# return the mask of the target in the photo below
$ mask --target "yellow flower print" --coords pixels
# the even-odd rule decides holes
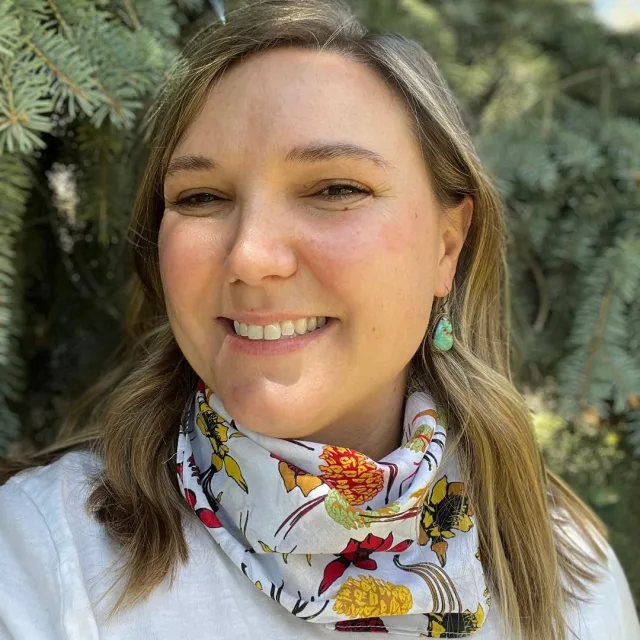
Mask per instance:
[[[435,552],[442,567],[446,565],[446,557],[448,546],[447,539],[455,537],[454,529],[463,532],[467,532],[474,526],[470,516],[474,514],[473,509],[465,493],[463,484],[459,482],[448,482],[445,474],[434,486],[428,499],[423,506],[419,537],[418,541],[420,545],[425,545],[431,542],[431,549]]]
[[[336,596],[333,610],[337,613],[352,618],[365,618],[383,616],[403,615],[408,613],[413,605],[411,592],[407,587],[389,582],[376,577],[361,575],[357,579],[350,577],[344,582]]]
[[[196,423],[203,434],[207,437],[211,444],[212,448],[212,454],[211,463],[214,470],[218,472],[224,467],[225,471],[230,478],[232,478],[241,489],[248,493],[248,486],[243,476],[240,468],[237,462],[229,453],[229,449],[226,443],[230,437],[245,437],[238,432],[234,432],[231,436],[228,435],[229,427],[225,422],[223,418],[211,410],[206,403],[201,402],[200,407],[201,411],[197,418]]]
[[[435,614],[431,613],[426,614],[429,621],[428,630],[428,637],[435,638],[457,638],[471,635],[481,628],[484,622],[485,615],[482,606],[479,604],[475,614],[469,610],[458,613]]]

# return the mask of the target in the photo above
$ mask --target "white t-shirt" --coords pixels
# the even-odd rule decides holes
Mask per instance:
[[[0,640],[183,640],[194,638],[213,640],[290,640],[332,638],[363,640],[372,638],[368,633],[341,633],[294,617],[251,584],[220,550],[203,525],[195,518],[184,525],[190,554],[189,563],[181,566],[172,587],[167,581],[155,589],[149,598],[106,625],[106,615],[118,596],[116,589],[99,601],[112,582],[107,568],[116,560],[117,550],[107,537],[103,527],[85,512],[85,501],[88,494],[87,477],[100,463],[87,452],[72,452],[50,465],[20,473],[0,489]],[[613,551],[608,548],[609,565],[606,577],[598,586],[595,600],[570,614],[570,624],[579,640],[640,640],[640,626],[625,576]],[[482,628],[474,637],[480,640],[509,640],[503,633],[500,611],[495,601]],[[389,640],[402,640],[400,635],[386,634]]]

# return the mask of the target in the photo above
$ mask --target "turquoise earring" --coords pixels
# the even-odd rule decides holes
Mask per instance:
[[[448,351],[452,348],[454,343],[453,330],[453,326],[450,319],[449,302],[449,289],[447,288],[448,292],[440,308],[436,317],[434,331],[429,335],[429,339],[432,351],[439,352],[444,352]]]

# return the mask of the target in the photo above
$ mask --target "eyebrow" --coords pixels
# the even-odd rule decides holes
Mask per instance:
[[[202,171],[214,169],[216,165],[211,159],[201,155],[185,155],[174,159],[169,164],[165,174],[165,178],[173,174],[184,171]]]
[[[307,146],[298,146],[289,151],[285,159],[286,162],[322,162],[342,158],[362,160],[372,162],[381,167],[387,169],[393,167],[380,154],[362,147],[348,143],[315,143]],[[169,164],[165,174],[165,178],[182,171],[204,171],[216,169],[216,163],[211,159],[202,155],[186,155],[173,159]]]
[[[321,162],[339,158],[356,159],[370,161],[385,169],[391,168],[391,166],[380,154],[362,147],[348,143],[337,142],[339,143],[316,143],[301,147],[294,147],[287,155],[285,159],[288,162]]]

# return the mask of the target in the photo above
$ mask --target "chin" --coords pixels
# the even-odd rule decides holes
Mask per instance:
[[[296,419],[295,415],[285,407],[281,409],[269,411],[265,410],[257,412],[250,408],[243,410],[241,408],[231,409],[227,407],[228,411],[238,423],[256,432],[266,436],[278,438],[288,438],[303,439],[310,435],[314,429],[307,423],[305,424],[304,418]]]
[[[225,408],[236,422],[256,432],[277,438],[300,438],[310,435],[321,427],[317,426],[326,410],[328,399],[323,399],[316,389],[304,384],[302,379],[292,385],[275,384],[262,378],[245,379],[232,382],[228,379],[220,384],[211,388],[216,390]]]
[[[304,439],[320,428],[316,424],[317,414],[309,403],[304,401],[305,394],[290,388],[288,394],[284,388],[280,387],[277,391],[279,396],[275,399],[272,393],[267,393],[256,391],[248,392],[245,387],[242,391],[230,389],[222,390],[219,394],[223,404],[233,419],[241,425],[261,434],[272,437]]]

